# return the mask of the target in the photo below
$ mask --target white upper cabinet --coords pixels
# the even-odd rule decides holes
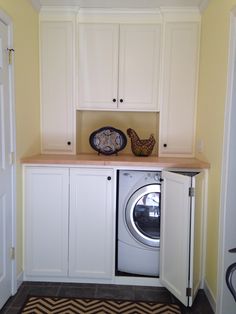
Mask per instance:
[[[169,21],[165,23],[165,31],[163,53],[163,69],[162,94],[160,124],[160,139],[159,152],[160,156],[168,156],[172,155],[186,157],[192,157],[194,154],[194,147],[195,129],[197,90],[198,66],[199,36],[199,21],[194,22],[184,21],[185,22],[177,21],[178,22]]]
[[[79,60],[78,71],[79,75],[78,90],[78,109],[92,109],[96,110],[101,109],[107,110],[158,111],[158,98],[160,61],[161,25],[113,24],[108,23],[106,24],[79,24]]]
[[[78,71],[79,75],[78,90],[79,109],[116,109],[117,107],[118,70],[118,49],[119,27],[118,25],[108,24],[81,24],[79,27],[79,48],[78,52],[79,58],[79,66]]]
[[[41,74],[41,147],[42,153],[75,153],[75,121],[74,90],[74,25],[73,21],[67,20],[41,20],[40,25],[40,52]]]

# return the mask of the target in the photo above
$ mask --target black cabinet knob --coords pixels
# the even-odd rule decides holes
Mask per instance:
[[[109,182],[111,180],[111,176],[108,176],[107,179]]]
[[[67,145],[70,146],[71,144],[70,140],[69,142],[68,140]]]
[[[120,103],[123,103],[123,99],[120,99]]]
[[[167,147],[167,144],[165,143],[162,145],[165,147]]]
[[[114,97],[112,101],[115,102],[116,102],[116,99]]]

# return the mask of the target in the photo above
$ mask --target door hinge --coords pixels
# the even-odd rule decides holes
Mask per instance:
[[[11,260],[15,260],[15,247],[11,247],[10,250],[10,258]]]
[[[186,288],[186,297],[191,297],[192,295],[192,288]]]
[[[194,197],[195,195],[195,189],[192,187],[190,187],[189,190],[189,197]]]
[[[186,287],[186,295],[187,297],[191,297],[192,293],[192,289],[188,287],[187,289]]]
[[[15,50],[11,48],[7,48],[8,54],[8,64],[11,65],[12,63],[12,54]]]

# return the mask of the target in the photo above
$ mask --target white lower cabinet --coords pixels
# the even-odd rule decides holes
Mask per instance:
[[[162,173],[163,182],[162,187],[161,229],[160,266],[160,278],[163,285],[178,299],[186,306],[191,306],[200,286],[201,280],[202,224],[203,213],[204,177],[204,173],[179,173],[164,171]]]
[[[112,277],[114,249],[115,241],[113,237],[114,223],[114,214],[112,197],[114,176],[111,169],[90,169],[50,167],[40,167],[26,166],[25,171],[25,275],[25,280],[45,278],[71,277],[108,279]]]
[[[25,261],[25,276],[66,276],[68,271],[68,208],[69,192],[68,188],[69,184],[69,168],[37,167],[26,167],[25,172]]]
[[[25,280],[64,280],[96,282],[115,282],[115,204],[114,200],[115,182],[115,169],[81,167],[25,166]],[[204,173],[192,172],[180,172],[162,171],[162,192],[160,250],[160,282],[186,306],[191,306],[201,282],[202,225],[204,203],[205,178]],[[134,283],[131,278],[130,284]]]
[[[100,169],[75,169],[70,169],[70,227],[69,236],[70,240],[69,249],[69,276],[74,277],[99,278],[111,278],[113,271],[113,245],[114,241],[113,236],[113,219],[114,219],[112,202],[113,180],[112,170]]]

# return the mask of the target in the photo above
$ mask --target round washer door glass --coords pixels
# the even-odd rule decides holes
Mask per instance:
[[[159,247],[160,243],[160,185],[156,184],[145,186],[135,192],[130,198],[127,204],[126,211],[126,221],[129,229],[133,236],[140,242],[149,246],[155,247]]]

